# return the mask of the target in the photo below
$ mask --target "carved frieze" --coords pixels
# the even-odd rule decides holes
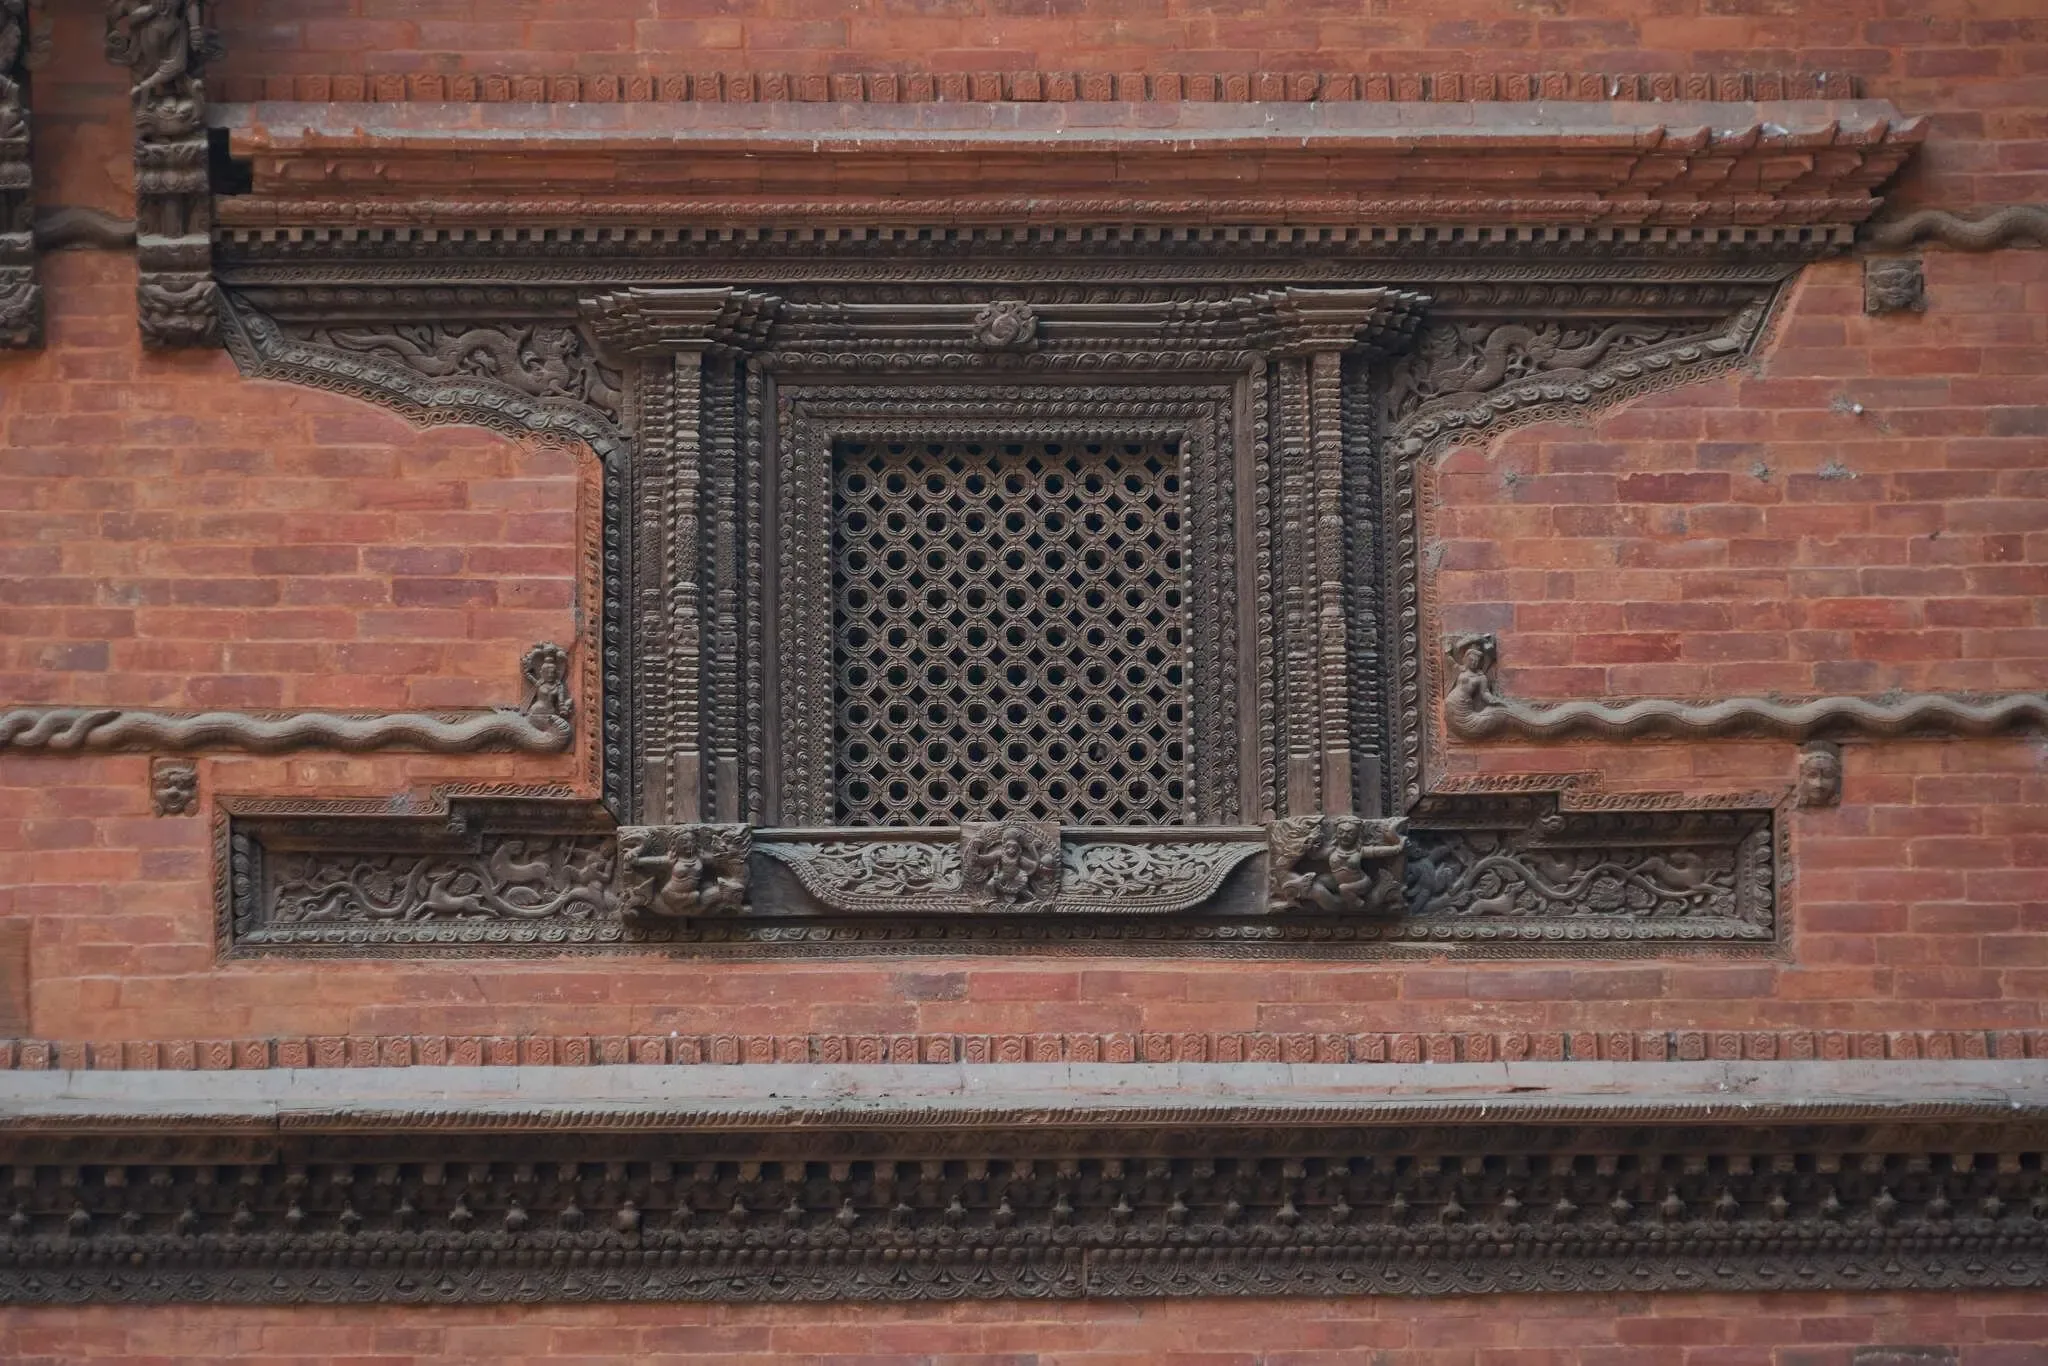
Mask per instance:
[[[457,804],[454,817],[392,816],[386,808],[227,801],[221,831],[223,934],[229,951],[458,952],[659,943],[721,953],[819,945],[912,952],[940,943],[967,951],[1138,950],[1207,944],[1212,950],[1360,954],[1431,945],[1612,952],[1617,945],[1766,944],[1776,939],[1771,812],[1767,810],[1563,809],[1554,792],[1433,797],[1408,824],[1340,815],[1287,819],[1269,827],[1108,829],[1013,821],[933,829],[754,829],[724,824],[612,828],[598,807],[560,802]]]
[[[508,323],[487,326],[426,324],[385,327],[312,327],[299,333],[307,341],[343,352],[378,356],[432,379],[465,377],[491,379],[535,399],[567,399],[585,405],[614,422],[619,421],[623,374],[600,361],[573,327],[546,323]]]
[[[1952,1105],[1903,1110],[1745,1105],[1742,1120],[1632,1097],[1509,1123],[1443,1103],[1404,1123],[1360,1105],[1350,1115],[1246,1105],[869,1118],[827,1106],[726,1116],[598,1111],[528,1121],[428,1107],[402,1114],[293,1114],[282,1155],[241,1127],[181,1116],[176,1133],[93,1128],[90,1118],[16,1132],[0,1154],[9,1212],[0,1231],[0,1302],[408,1303],[663,1300],[931,1300],[1683,1290],[2036,1288],[2048,1283],[2048,1190],[2041,1181],[2037,1108]]]
[[[1704,702],[1657,699],[1622,701],[1577,700],[1541,703],[1503,697],[1496,683],[1497,643],[1492,635],[1471,635],[1450,639],[1446,648],[1454,670],[1442,707],[1447,730],[1466,741],[1505,738],[1548,740],[1585,736],[1611,740],[1646,735],[1694,738],[1734,735],[1767,735],[1799,740],[1830,732],[1879,736],[1936,733],[1987,735],[2018,727],[2048,724],[2048,693],[2014,693],[1974,699],[1934,693],[1876,698],[1837,696],[1796,702],[1740,697]]]
[[[217,38],[208,25],[210,0],[107,0],[106,49],[109,60],[130,70],[136,187],[139,315],[144,345],[161,348],[214,345],[219,339],[219,294],[211,270],[212,207],[209,177],[204,66],[220,53]]]

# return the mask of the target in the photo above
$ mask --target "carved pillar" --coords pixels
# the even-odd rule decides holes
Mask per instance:
[[[210,204],[203,65],[218,53],[215,36],[206,26],[207,0],[109,0],[106,55],[131,71],[137,207],[138,308],[144,344],[156,348],[214,345],[219,341],[219,294],[212,276]]]
[[[738,545],[736,387],[744,373],[737,358],[763,334],[777,301],[723,287],[686,289],[628,289],[585,301],[584,314],[601,347],[641,361],[638,454],[633,497],[637,679],[641,737],[640,818],[650,824],[692,824],[713,815],[728,821],[740,818],[740,726],[734,712],[737,693],[737,586],[731,582]]]
[[[29,0],[0,0],[0,347],[39,347],[42,339],[42,298],[36,278],[30,140],[31,133],[26,84],[32,49],[32,25],[36,8]]]
[[[1283,443],[1276,490],[1280,501],[1276,616],[1283,634],[1280,683],[1286,756],[1285,813],[1293,816],[1350,812],[1355,804],[1346,536],[1344,359],[1349,351],[1389,351],[1402,343],[1415,326],[1421,297],[1390,291],[1289,289],[1277,310],[1281,320],[1274,361],[1275,419]]]

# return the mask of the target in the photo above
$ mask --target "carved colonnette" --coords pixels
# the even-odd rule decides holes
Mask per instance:
[[[139,318],[144,345],[161,348],[214,345],[219,341],[219,295],[212,271],[212,214],[204,66],[220,53],[217,38],[208,25],[211,0],[107,0],[107,57],[130,71],[134,129]]]
[[[27,83],[37,44],[36,28],[41,8],[37,0],[0,0],[0,347],[35,347],[42,342],[43,306],[36,264],[35,210],[31,158],[31,125]]]
[[[208,1115],[26,1119],[0,1130],[0,1299],[11,1303],[920,1300],[1747,1289],[2036,1288],[2048,1280],[2048,1203],[2040,1106],[2002,1100],[1897,1103],[1751,1101],[1738,1118],[1727,1105],[1633,1095],[1604,1103],[1204,1104],[987,1105],[895,1111],[828,1106],[567,1106],[546,1114],[431,1105],[348,1110],[345,1085],[280,1120]],[[377,1072],[341,1071],[360,1090]]]

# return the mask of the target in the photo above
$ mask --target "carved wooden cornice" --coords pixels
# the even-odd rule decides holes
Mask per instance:
[[[204,66],[219,53],[217,38],[207,24],[212,0],[107,0],[107,57],[131,72],[137,212],[138,302],[143,344],[158,348],[214,345],[218,340],[218,292],[211,270],[212,197],[210,192]]]
[[[354,753],[386,749],[411,749],[437,753],[462,753],[503,750],[556,754],[569,748],[574,736],[564,651],[543,643],[527,651],[521,662],[526,694],[518,708],[377,714],[310,712],[275,714],[230,712],[183,713],[113,707],[36,706],[0,708],[0,751],[64,754],[129,750],[239,750],[266,754],[319,748]]]
[[[1824,733],[1891,737],[1912,734],[1990,735],[2021,727],[2048,724],[2048,693],[2015,693],[1974,699],[1935,694],[1878,697],[1834,696],[1795,702],[1739,697],[1703,702],[1657,699],[1533,702],[1502,697],[1496,683],[1497,643],[1491,634],[1456,637],[1445,646],[1455,672],[1445,694],[1443,713],[1448,733],[1465,740],[1514,739],[1541,741],[1581,737],[1620,739],[1651,735],[1685,739],[1758,734],[1801,741]]]
[[[2037,1157],[2048,1123],[2039,1063],[1922,1064],[1880,1096],[1852,1065],[1653,1065],[1599,1079],[1600,1065],[1414,1068],[1082,1067],[531,1069],[508,1101],[499,1071],[343,1069],[328,1073],[1,1073],[0,1158],[11,1208],[0,1234],[0,1300],[11,1302],[945,1299],[1458,1293],[1628,1289],[2033,1287],[2048,1280],[2048,1196]]]
[[[42,343],[43,307],[40,285],[37,280],[28,77],[33,58],[40,5],[33,0],[0,0],[0,348],[38,347]]]
[[[258,104],[231,111],[232,148],[254,166],[254,192],[221,202],[222,223],[239,227],[307,223],[480,225],[656,222],[681,216],[714,221],[968,224],[1169,221],[1212,223],[1542,225],[1787,229],[1833,241],[1877,209],[1875,193],[1925,136],[1925,121],[1906,119],[1880,100],[1543,107],[1540,114],[1500,104],[1169,104],[1147,107],[1147,118],[1109,127],[1062,104],[724,104],[540,106],[516,123],[496,124],[490,106]],[[1539,185],[1526,172],[1536,158],[1546,167]]]

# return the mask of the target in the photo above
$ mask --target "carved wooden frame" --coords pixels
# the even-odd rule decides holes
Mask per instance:
[[[772,243],[749,233],[670,245],[657,274],[638,239],[591,242],[587,256],[480,266],[460,241],[423,256],[397,231],[358,247],[269,241],[232,266],[230,341],[245,369],[355,391],[428,421],[469,420],[588,439],[606,457],[602,631],[604,800],[622,825],[757,824],[747,912],[674,923],[625,912],[618,944],[671,944],[723,955],[999,950],[1404,956],[1435,942],[1462,954],[1773,952],[1778,941],[1776,793],[1745,798],[1747,826],[1712,838],[1740,848],[1742,910],[1713,925],[1660,915],[1625,925],[1546,901],[1475,919],[1358,916],[1338,933],[1311,917],[1256,917],[1235,883],[1175,914],[985,917],[972,897],[941,898],[913,923],[834,913],[778,873],[784,844],[836,838],[816,781],[784,782],[791,752],[830,747],[792,724],[823,631],[790,627],[790,586],[817,574],[819,540],[777,506],[801,470],[815,483],[836,438],[1151,433],[1230,453],[1215,583],[1240,589],[1209,654],[1237,670],[1238,774],[1209,780],[1187,840],[1231,825],[1346,811],[1421,814],[1415,837],[1496,821],[1510,843],[1544,836],[1476,794],[1428,807],[1442,676],[1420,550],[1428,513],[1420,465],[1453,440],[1587,408],[1738,365],[1763,333],[1789,264],[1784,243],[1717,260],[1637,251],[1590,266],[1573,247],[1475,241],[1463,258],[1389,264],[1377,239],[1303,240],[1284,262],[1251,246],[1275,235],[1195,229],[1152,246],[1081,230],[1028,260],[1024,242],[981,230],[933,240],[926,260],[905,260],[900,234]],[[248,949],[263,952],[518,952],[494,929],[466,948],[409,937],[380,950],[352,933],[325,947],[293,934]],[[1605,846],[1644,860],[1694,839],[1664,814],[1609,831]],[[468,367],[464,355],[509,357],[542,327],[552,339],[540,365]],[[774,641],[810,641],[808,674]],[[912,837],[943,846],[960,835],[932,828]],[[1408,902],[1425,893],[1411,858]]]
[[[767,748],[783,779],[762,782],[771,799],[761,819],[777,825],[830,825],[834,820],[830,770],[832,714],[804,701],[831,692],[829,483],[834,449],[839,441],[1161,440],[1179,443],[1188,511],[1184,534],[1188,578],[1189,774],[1186,825],[1235,823],[1248,803],[1237,776],[1258,763],[1238,725],[1239,634],[1258,636],[1234,542],[1235,486],[1253,476],[1248,445],[1233,436],[1230,414],[1246,399],[1237,386],[1179,391],[1153,386],[1042,387],[1042,399],[1027,386],[917,387],[873,386],[865,399],[847,385],[812,388],[792,381],[778,387],[777,489],[790,515],[778,518],[777,563],[792,572],[777,579],[765,610],[769,637],[790,642],[776,655],[777,705],[770,718]],[[1215,748],[1199,743],[1203,731],[1229,739]]]

